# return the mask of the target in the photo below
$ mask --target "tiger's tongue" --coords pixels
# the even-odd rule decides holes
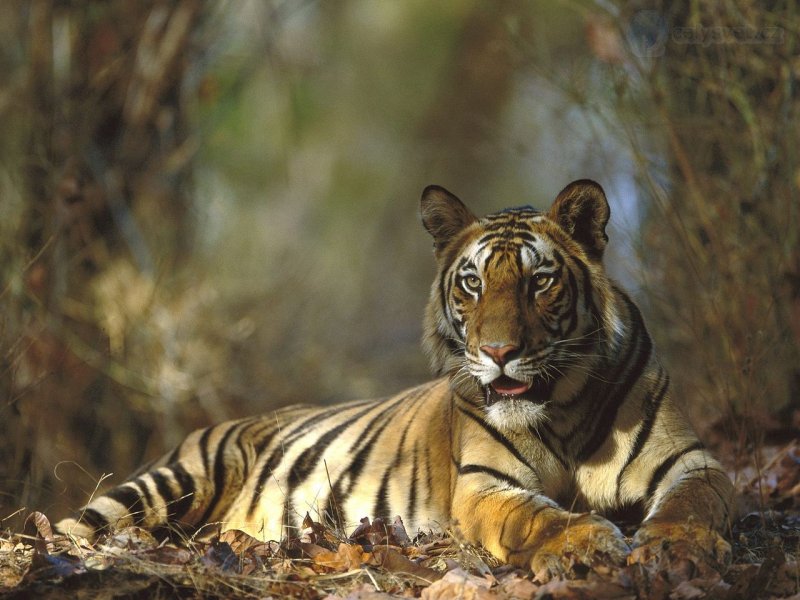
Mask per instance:
[[[503,395],[519,395],[529,390],[531,386],[530,384],[515,380],[509,377],[503,375],[490,384],[491,388],[496,392]]]

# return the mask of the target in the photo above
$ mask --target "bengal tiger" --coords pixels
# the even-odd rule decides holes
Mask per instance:
[[[664,540],[690,539],[715,560],[726,561],[730,548],[723,538],[732,496],[732,484],[721,466],[704,448],[669,394],[670,379],[659,361],[639,310],[627,294],[609,279],[602,264],[610,209],[600,184],[579,179],[562,190],[547,213],[528,207],[506,209],[478,219],[457,197],[439,186],[429,186],[422,194],[420,212],[423,225],[432,236],[438,269],[425,313],[423,344],[434,372],[441,378],[385,399],[356,401],[331,407],[295,406],[194,431],[174,450],[127,481],[90,501],[76,519],[65,519],[56,526],[62,532],[93,539],[99,532],[135,525],[156,529],[168,526],[242,530],[257,538],[278,540],[297,531],[305,514],[321,515],[347,527],[365,516],[386,518],[401,515],[411,530],[452,524],[466,540],[482,545],[500,560],[536,570],[556,568],[565,552],[586,563],[598,552],[619,563],[631,552],[619,528],[601,515],[639,504],[645,514],[632,545],[655,548]]]

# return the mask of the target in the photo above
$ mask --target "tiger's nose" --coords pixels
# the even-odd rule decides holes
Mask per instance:
[[[512,344],[498,345],[500,344],[490,344],[486,345],[480,346],[480,350],[491,358],[498,366],[502,366],[520,350],[519,346]]]

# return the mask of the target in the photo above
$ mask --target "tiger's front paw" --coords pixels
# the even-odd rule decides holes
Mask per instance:
[[[668,556],[671,560],[680,559],[688,559],[696,565],[706,565],[718,570],[728,565],[731,560],[732,553],[730,544],[716,531],[700,524],[689,521],[683,522],[656,521],[643,524],[634,537],[633,544],[634,548],[628,560],[630,564],[652,562]]]
[[[581,515],[570,515],[565,519],[551,523],[542,533],[541,542],[537,547],[531,559],[531,568],[540,581],[546,581],[552,577],[566,574],[578,564],[590,568],[617,566],[624,565],[630,549],[620,531],[612,522],[591,513]]]

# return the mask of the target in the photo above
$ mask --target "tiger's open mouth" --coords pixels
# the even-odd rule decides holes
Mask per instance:
[[[536,377],[533,382],[529,383],[516,380],[504,375],[502,375],[485,386],[485,397],[486,405],[489,406],[497,402],[512,400],[525,400],[539,404],[543,403],[549,398],[552,387],[552,381],[548,382],[544,378]]]

